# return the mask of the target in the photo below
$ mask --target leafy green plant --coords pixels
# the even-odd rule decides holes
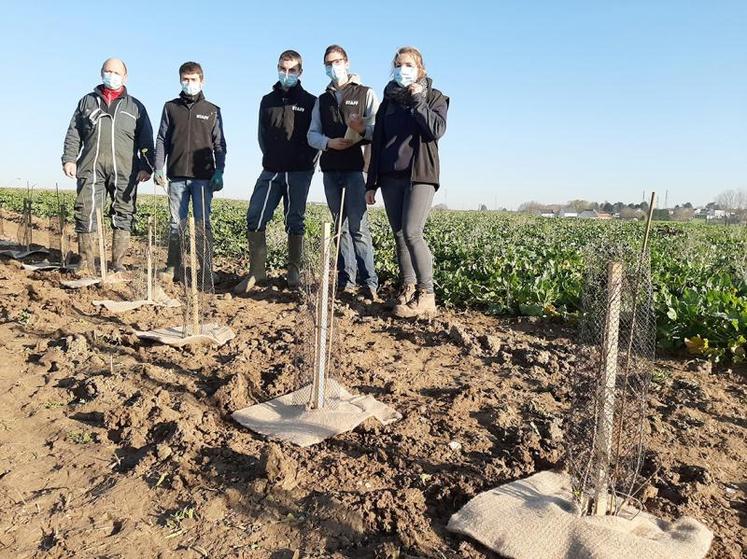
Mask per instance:
[[[583,249],[591,243],[604,239],[619,243],[640,244],[644,232],[641,222],[547,219],[495,212],[433,211],[426,226],[426,237],[434,255],[436,292],[440,304],[452,307],[477,309],[487,313],[510,316],[525,315],[568,317],[578,312],[583,282]],[[651,258],[659,348],[680,351],[717,361],[743,361],[747,350],[747,237],[743,228],[731,226],[656,222],[651,233]],[[217,266],[241,273],[246,267],[246,202],[214,199],[212,219]],[[384,211],[373,208],[368,216],[376,254],[376,267],[382,282],[397,282],[396,246]],[[136,234],[143,234],[148,215],[155,215],[164,241],[169,219],[165,196],[139,195]],[[282,212],[278,211],[268,226],[268,265],[272,270],[285,267],[287,253]],[[58,209],[55,191],[35,190],[32,210],[37,217],[52,216]],[[318,234],[322,221],[331,219],[326,205],[308,204],[306,224],[308,234]],[[22,209],[26,189],[0,189],[0,207],[17,212]],[[63,204],[71,217],[75,193],[61,190]]]

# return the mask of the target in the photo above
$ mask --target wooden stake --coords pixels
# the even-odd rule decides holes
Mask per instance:
[[[23,237],[23,241],[26,247],[26,250],[29,251],[32,243],[32,208],[31,210],[32,203],[30,199],[24,201],[24,218],[25,229]]]
[[[196,335],[200,334],[198,290],[197,279],[197,261],[196,248],[195,225],[194,217],[190,215],[189,220],[190,250],[191,280],[192,282],[191,288],[192,306],[192,320],[193,334]]]
[[[97,206],[96,210],[98,243],[99,247],[100,269],[102,282],[106,282],[107,276],[106,256],[105,249],[105,242],[103,230],[103,221],[101,208]]]
[[[608,512],[610,464],[615,403],[615,391],[617,370],[619,323],[623,273],[622,262],[610,262],[608,266],[607,309],[603,342],[603,367],[604,381],[601,385],[599,399],[600,403],[597,421],[596,447],[595,452],[597,472],[594,511],[596,515],[604,515]]]
[[[60,258],[61,262],[60,263],[62,268],[66,268],[67,244],[66,234],[65,227],[65,221],[64,214],[60,213],[58,218],[60,230],[60,248],[61,254]]]
[[[323,225],[322,254],[321,267],[322,271],[318,302],[319,308],[317,327],[318,336],[317,361],[315,365],[315,375],[312,387],[312,395],[311,408],[322,409],[324,405],[325,386],[326,380],[328,327],[329,276],[330,268],[329,260],[330,256],[331,224],[327,222]]]
[[[147,301],[153,301],[153,259],[152,255],[153,247],[153,218],[151,215],[148,219],[147,244],[148,242],[147,251]]]

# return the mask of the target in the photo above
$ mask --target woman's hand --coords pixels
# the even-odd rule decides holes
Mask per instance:
[[[424,89],[422,85],[417,83],[413,83],[408,86],[411,95],[414,97],[421,94],[424,90]]]
[[[368,205],[374,205],[376,202],[375,196],[377,191],[373,190],[367,190],[365,194],[365,200]]]

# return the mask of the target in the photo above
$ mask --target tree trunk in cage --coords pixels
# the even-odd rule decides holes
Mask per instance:
[[[330,267],[329,259],[330,255],[331,224],[327,222],[323,227],[322,252],[321,273],[318,306],[318,321],[316,329],[318,333],[318,347],[316,353],[315,374],[312,389],[311,407],[317,409],[324,408],[324,403],[326,376],[328,332],[329,277]]]
[[[607,308],[603,341],[602,356],[603,360],[599,399],[599,414],[597,421],[595,460],[597,470],[594,506],[594,514],[599,515],[606,515],[609,505],[609,487],[610,469],[614,414],[615,408],[615,390],[617,370],[620,309],[622,292],[623,268],[621,262],[610,262],[608,266],[607,299]]]
[[[197,279],[197,263],[196,248],[195,225],[194,217],[190,215],[189,220],[190,250],[191,282],[192,314],[192,319],[193,335],[200,335],[199,310],[199,303]]]
[[[96,209],[97,230],[100,264],[100,270],[102,282],[107,280],[107,276],[106,256],[105,249],[105,242],[103,228],[102,210],[99,206]]]
[[[146,273],[147,287],[146,286],[147,293],[147,301],[153,301],[153,222],[153,217],[149,216],[148,220],[147,243],[148,241],[147,252],[147,263],[146,261],[147,269]]]

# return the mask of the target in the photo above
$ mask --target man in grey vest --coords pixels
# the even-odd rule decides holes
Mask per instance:
[[[79,100],[66,133],[62,158],[63,171],[69,177],[77,180],[77,196],[74,208],[75,229],[78,234],[81,272],[95,273],[93,239],[96,223],[96,207],[103,210],[106,194],[111,200],[110,214],[113,229],[112,268],[115,272],[124,270],[123,259],[127,250],[136,207],[137,184],[150,179],[153,167],[153,132],[146,108],[126,91],[127,69],[123,61],[111,57],[105,61],[101,69],[102,84]]]
[[[322,151],[320,162],[328,205],[337,225],[342,210],[342,228],[340,232],[340,257],[338,263],[338,279],[340,290],[352,291],[358,283],[363,286],[365,297],[375,301],[378,284],[378,278],[374,268],[374,254],[366,211],[364,173],[367,166],[365,147],[372,138],[378,101],[373,90],[361,84],[358,75],[349,73],[349,61],[345,51],[340,45],[331,45],[325,50],[324,63],[327,75],[331,80],[325,92],[318,98],[312,113],[312,120],[308,135],[309,146]]]

